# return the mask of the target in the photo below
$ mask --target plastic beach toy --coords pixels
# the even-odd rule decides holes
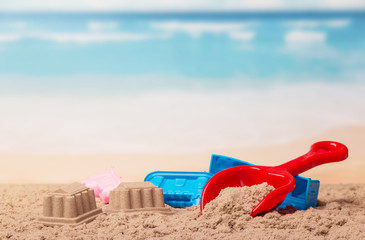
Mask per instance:
[[[102,173],[91,177],[81,182],[83,185],[88,187],[94,189],[95,194],[95,198],[96,197],[100,198],[103,202],[104,203],[109,203],[109,197],[110,191],[117,187],[121,182],[121,178],[115,171],[113,167],[112,167],[107,171]]]
[[[194,205],[200,205],[201,196],[204,186],[213,175],[221,171],[231,167],[249,165],[253,165],[253,164],[233,158],[225,156],[212,154],[209,170],[209,172],[196,172],[174,171],[157,171],[149,173],[145,178],[144,181],[152,182],[156,186],[162,188],[165,201],[165,203],[173,207],[188,207]],[[285,207],[290,205],[299,210],[304,210],[310,207],[314,207],[317,205],[317,201],[319,186],[319,181],[299,176],[294,176],[296,187],[292,192],[288,193],[283,203],[279,207],[285,208]]]
[[[154,185],[163,189],[163,192],[165,203],[173,207],[188,207],[194,205],[199,205],[202,191],[208,180],[214,175],[206,172],[197,172],[163,171],[156,171],[150,173],[145,177],[144,181],[148,181],[153,183]]]
[[[310,207],[314,207],[317,206],[317,201],[319,189],[320,181],[309,178],[303,177],[298,175],[294,177],[296,186],[294,190],[287,194],[286,198],[283,202],[279,207],[284,208],[288,206],[293,206],[299,210],[305,210]],[[209,173],[214,174],[219,172],[228,168],[239,166],[249,165],[253,165],[253,164],[237,159],[230,157],[219,155],[213,154],[211,158]]]
[[[227,169],[217,173],[208,181],[203,190],[201,198],[201,203],[200,208],[202,212],[206,204],[218,196],[221,190],[228,187],[250,186],[266,182],[276,188],[271,192],[255,206],[250,215],[253,216],[263,214],[274,209],[282,203],[288,193],[294,190],[295,186],[295,181],[293,177],[314,167],[325,163],[336,162],[344,160],[348,157],[348,150],[346,146],[338,142],[322,141],[312,145],[309,152],[302,156],[281,165],[275,167],[261,166],[240,166]]]

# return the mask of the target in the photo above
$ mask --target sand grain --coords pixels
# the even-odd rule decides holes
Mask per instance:
[[[42,213],[42,194],[55,189],[60,186],[50,185],[0,185],[0,239],[131,239],[273,239],[365,239],[365,184],[345,184],[343,185],[324,185],[320,187],[319,206],[305,211],[297,211],[291,214],[282,215],[277,212],[269,213],[262,217],[239,216],[239,214],[229,217],[228,211],[219,218],[211,218],[207,216],[201,216],[198,206],[182,209],[173,209],[175,215],[162,215],[155,213],[123,214],[102,214],[93,222],[75,227],[46,227],[36,222],[36,218]],[[98,205],[105,207],[99,200]]]

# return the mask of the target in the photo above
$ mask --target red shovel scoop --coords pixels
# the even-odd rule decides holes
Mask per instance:
[[[202,212],[206,204],[217,197],[221,190],[228,187],[235,187],[250,186],[266,182],[276,188],[263,199],[259,203],[252,211],[250,215],[253,216],[263,214],[279,206],[284,200],[287,194],[295,189],[295,180],[293,176],[295,176],[312,168],[322,164],[341,161],[346,159],[348,155],[348,150],[346,146],[338,142],[326,141],[322,141],[312,145],[309,152],[302,156],[281,165],[275,167],[259,166],[251,165],[232,167],[217,173],[208,181],[203,190],[201,197],[200,211]]]

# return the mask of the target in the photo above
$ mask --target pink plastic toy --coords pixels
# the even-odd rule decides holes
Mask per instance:
[[[95,197],[97,197],[101,199],[105,204],[109,203],[109,195],[110,191],[117,187],[121,182],[121,178],[115,171],[113,167],[111,167],[110,170],[97,175],[91,177],[81,182],[84,186],[94,189]]]

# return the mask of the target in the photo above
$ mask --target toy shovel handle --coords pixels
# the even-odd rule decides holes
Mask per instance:
[[[344,160],[348,157],[348,150],[346,146],[340,143],[331,141],[322,141],[320,142],[314,143],[311,147],[309,152],[304,155],[293,160],[278,166],[278,168],[285,169],[294,176],[306,171],[319,165],[320,165],[332,162],[336,162]]]

